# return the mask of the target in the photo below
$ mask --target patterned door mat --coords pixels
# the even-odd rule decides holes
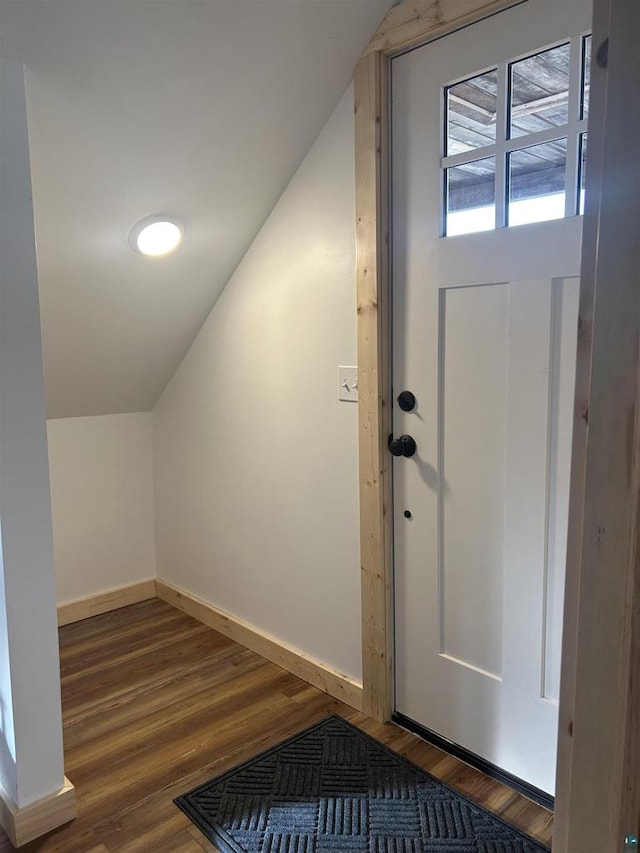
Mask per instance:
[[[337,716],[332,716],[269,750],[175,799],[175,803],[223,853],[549,853],[544,847]]]

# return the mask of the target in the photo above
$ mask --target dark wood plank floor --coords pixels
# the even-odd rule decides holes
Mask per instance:
[[[155,599],[61,628],[60,639],[66,772],[78,791],[78,817],[75,822],[21,849],[27,853],[151,853],[199,853],[216,850],[171,802],[176,796],[332,713],[340,714],[403,755],[546,844],[551,844],[552,814],[395,725],[376,723],[162,602]]]

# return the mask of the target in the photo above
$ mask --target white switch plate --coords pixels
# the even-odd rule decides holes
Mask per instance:
[[[357,367],[347,366],[338,366],[338,400],[345,401],[358,402],[358,374]]]

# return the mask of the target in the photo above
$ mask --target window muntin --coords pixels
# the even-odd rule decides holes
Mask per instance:
[[[583,180],[588,108],[591,36],[581,36],[512,60],[444,88],[443,189],[444,236],[449,236],[582,214],[584,202]]]

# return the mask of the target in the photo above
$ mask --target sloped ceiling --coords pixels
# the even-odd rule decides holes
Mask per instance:
[[[348,84],[357,59],[391,2],[382,0],[0,0],[0,51],[25,63],[41,300],[47,412],[53,418],[149,410],[173,373],[224,286]],[[151,213],[173,213],[185,223],[185,243],[175,255],[162,259],[148,259],[133,252],[127,242],[133,223]]]

